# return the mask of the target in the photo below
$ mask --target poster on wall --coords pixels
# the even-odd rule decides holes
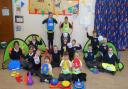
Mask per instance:
[[[78,14],[79,12],[79,0],[29,0],[29,14],[48,14],[48,12],[51,12],[55,14],[56,15],[67,15]]]

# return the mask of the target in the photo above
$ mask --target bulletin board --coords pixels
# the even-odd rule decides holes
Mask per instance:
[[[79,12],[79,0],[29,0],[29,14],[48,14],[48,12],[51,12],[56,15],[67,15],[78,14]]]

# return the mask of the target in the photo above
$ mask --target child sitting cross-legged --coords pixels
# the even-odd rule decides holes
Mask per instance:
[[[71,62],[69,59],[68,53],[67,52],[65,53],[64,54],[61,61],[60,65],[61,69],[61,74],[59,76],[59,81],[63,81],[66,80],[71,81],[72,78],[71,73],[71,65],[72,67]]]
[[[78,81],[78,79],[81,81],[86,81],[86,74],[81,72],[82,67],[82,63],[80,59],[79,53],[77,52],[75,52],[74,58],[72,62],[72,78],[73,82]]]
[[[40,79],[40,82],[45,82],[49,83],[50,81],[53,77],[52,77],[53,75],[52,71],[52,67],[50,63],[50,57],[48,56],[47,55],[44,59],[44,63],[42,63],[41,67],[41,71],[39,75]]]

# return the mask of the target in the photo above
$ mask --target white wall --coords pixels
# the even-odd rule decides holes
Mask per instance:
[[[76,17],[78,18],[75,18],[72,16],[69,17],[69,21],[72,22],[73,20],[74,30],[71,36],[72,39],[76,38],[74,39],[76,39],[78,43],[82,44],[83,47],[85,43],[87,41],[86,32],[84,29],[85,29],[84,20],[87,22],[91,22],[90,23],[88,27],[88,28],[90,35],[92,31],[94,26],[94,14],[95,0],[85,0],[86,2],[86,6],[81,3],[83,3],[82,1],[84,0],[80,0],[80,12],[79,16]],[[18,24],[21,25],[22,25],[22,30],[20,31],[16,31],[16,25],[18,25],[17,23],[14,22],[14,35],[16,38],[20,38],[24,40],[25,38],[26,37],[31,34],[37,34],[41,36],[44,40],[47,45],[47,36],[46,27],[42,25],[42,21],[47,17],[45,14],[44,18],[42,15],[35,14],[37,15],[33,14],[34,15],[30,14],[29,15],[28,8],[28,1],[30,0],[22,0],[25,2],[25,6],[23,7],[21,11],[21,15],[23,15],[24,19],[24,23],[22,24]],[[54,44],[60,45],[60,32],[58,28],[60,27],[57,24],[56,26],[55,33],[55,37]],[[54,16],[54,18],[56,18],[58,22],[62,22],[64,17],[65,16]],[[13,11],[15,17],[16,14],[15,9],[15,5],[14,0],[13,1]],[[87,8],[89,7],[91,11],[89,11],[85,8]],[[81,21],[79,20],[83,19],[83,21]],[[89,16],[91,17],[88,17]],[[82,24],[84,25],[81,25]]]

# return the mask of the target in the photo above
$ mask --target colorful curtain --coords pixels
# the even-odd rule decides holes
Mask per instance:
[[[108,38],[108,41],[110,41],[114,43],[115,45],[119,50],[126,49],[127,46],[128,48],[128,0],[96,0],[95,13],[95,27],[94,27],[97,32],[102,35]]]

